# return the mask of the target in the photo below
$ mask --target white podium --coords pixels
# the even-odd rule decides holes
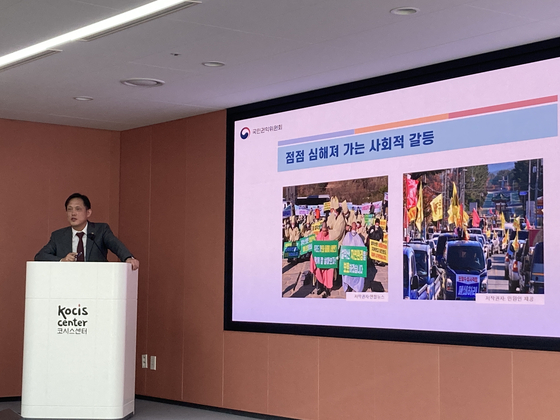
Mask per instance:
[[[131,271],[131,264],[102,262],[27,262],[22,400],[21,414],[26,419],[122,419],[132,417],[134,410],[136,332],[138,271]]]

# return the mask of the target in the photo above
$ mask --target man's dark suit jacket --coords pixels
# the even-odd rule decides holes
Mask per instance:
[[[131,253],[117,237],[112,232],[108,224],[88,222],[87,230],[88,234],[86,245],[86,254],[85,261],[94,262],[103,262],[107,261],[107,253],[109,249],[123,262],[132,257]],[[49,242],[35,256],[35,261],[59,261],[72,251],[72,229],[71,226],[54,231],[51,235]]]

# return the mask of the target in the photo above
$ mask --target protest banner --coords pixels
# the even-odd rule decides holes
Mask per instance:
[[[343,245],[340,250],[339,273],[343,275],[355,277],[367,277],[367,248],[358,246],[347,246]]]
[[[312,253],[315,263],[318,268],[337,268],[338,262],[338,241],[312,241]]]
[[[296,207],[295,212],[296,215],[301,216],[305,216],[309,214],[309,208],[306,207],[308,206],[294,206]]]
[[[298,247],[300,250],[301,255],[303,255],[312,252],[312,243],[315,239],[315,235],[310,235],[309,237],[305,237],[301,238],[298,242]]]
[[[380,262],[388,263],[388,245],[387,243],[370,240],[369,243],[369,255],[371,259]]]
[[[298,258],[300,254],[299,249],[299,241],[296,241],[292,242],[284,242],[283,251],[283,258]]]
[[[318,222],[314,222],[311,226],[311,229],[314,233],[315,235],[318,234],[321,229],[323,222],[321,221],[316,221]]]

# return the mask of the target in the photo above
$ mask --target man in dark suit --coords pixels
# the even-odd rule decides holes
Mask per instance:
[[[101,262],[107,261],[107,253],[110,249],[120,260],[131,264],[133,270],[139,269],[139,262],[116,236],[112,232],[108,224],[104,223],[93,223],[88,220],[92,213],[91,204],[87,196],[75,192],[66,200],[65,205],[68,221],[70,226],[53,232],[49,241],[35,256],[35,261],[78,261]]]

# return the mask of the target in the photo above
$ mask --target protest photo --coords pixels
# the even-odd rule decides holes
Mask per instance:
[[[387,229],[388,207],[388,176],[283,187],[282,234],[282,297],[317,298],[331,298],[348,299],[348,293],[372,294],[388,292],[388,240]]]
[[[483,301],[487,303],[529,303],[539,301],[534,295],[544,295],[543,176],[543,159],[499,163],[404,174],[403,183],[403,299]]]

